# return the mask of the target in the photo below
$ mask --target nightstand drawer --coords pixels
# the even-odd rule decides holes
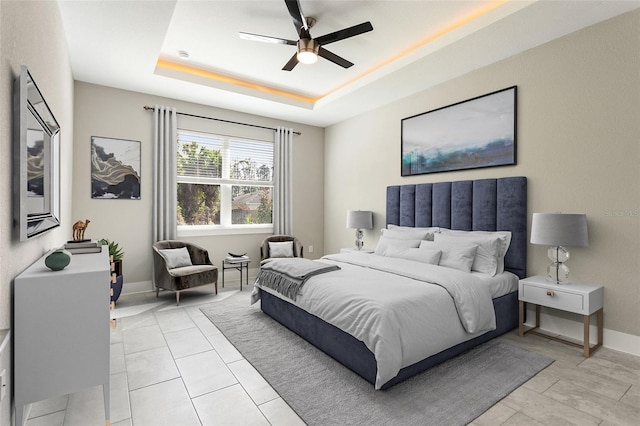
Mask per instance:
[[[548,281],[545,277],[539,276],[534,276],[520,280],[519,285],[519,300],[539,305],[567,311],[584,315],[590,315],[603,307],[604,287],[600,285],[586,283],[572,282],[562,285],[557,285]]]
[[[583,295],[579,294],[562,291],[561,289],[551,289],[528,285],[524,284],[522,288],[522,292],[521,299],[532,303],[573,312],[580,312],[584,310],[584,304]]]

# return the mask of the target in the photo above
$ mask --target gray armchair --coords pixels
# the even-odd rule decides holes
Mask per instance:
[[[278,258],[271,257],[269,246],[269,242],[284,242],[293,241],[293,257],[303,257],[303,246],[301,242],[296,238],[292,236],[284,235],[274,235],[268,237],[263,240],[260,248],[261,264],[262,265],[273,260]]]
[[[176,292],[176,304],[179,306],[180,292],[187,289],[209,284],[214,284],[215,294],[218,293],[217,283],[218,273],[218,268],[211,263],[207,250],[194,244],[173,240],[165,240],[153,243],[154,271],[154,281],[157,297],[160,289]],[[186,259],[185,251],[163,251],[169,249],[180,249],[186,248],[190,259]],[[182,258],[173,254],[184,254]]]

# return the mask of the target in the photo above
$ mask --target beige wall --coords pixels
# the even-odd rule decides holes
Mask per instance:
[[[72,171],[71,162],[73,147],[73,83],[66,44],[57,3],[53,2],[23,2],[2,0],[0,4],[0,213],[0,310],[0,329],[10,328],[12,320],[12,279],[50,249],[62,245],[70,234],[71,190]],[[13,181],[12,151],[13,88],[14,80],[19,74],[21,65],[27,65],[32,75],[61,127],[61,161],[63,165],[61,176],[61,210],[62,226],[24,243],[15,238],[12,225],[13,207],[12,187]],[[0,424],[10,424],[9,398],[4,398],[0,405]],[[11,378],[11,366],[3,364],[0,369],[7,369]],[[13,351],[10,344],[5,350]]]
[[[385,187],[389,185],[523,175],[528,177],[528,212],[563,212],[587,213],[590,239],[589,248],[572,248],[569,263],[573,279],[599,283],[605,285],[605,328],[640,337],[640,317],[637,310],[640,297],[640,122],[640,11],[635,11],[507,59],[371,112],[326,128],[325,140],[325,251],[332,252],[353,244],[352,231],[344,229],[347,209],[369,209],[374,211],[375,228],[379,229],[385,226]],[[517,138],[518,166],[443,173],[405,178],[400,177],[400,122],[403,118],[507,87],[518,85]],[[528,275],[544,274],[547,264],[546,247],[529,245]],[[377,230],[365,233],[365,246],[374,247],[377,240]]]
[[[86,236],[92,238],[108,238],[119,243],[125,251],[124,263],[125,291],[128,283],[151,281],[152,153],[152,112],[143,110],[143,106],[157,104],[175,107],[181,112],[273,127],[284,125],[302,132],[301,136],[294,136],[294,209],[293,232],[303,243],[306,251],[311,244],[315,252],[305,257],[319,257],[323,251],[323,176],[324,130],[316,127],[281,121],[164,98],[80,82],[75,83],[74,171],[73,194],[73,219],[91,219]],[[91,199],[90,184],[90,136],[100,136],[141,141],[141,200],[111,200]],[[247,252],[253,259],[251,267],[257,268],[259,259],[259,245],[266,234],[243,234],[182,238],[208,248],[212,260],[218,265],[228,252]],[[178,126],[185,129],[216,132],[254,138],[273,139],[273,132],[194,118],[178,116]]]

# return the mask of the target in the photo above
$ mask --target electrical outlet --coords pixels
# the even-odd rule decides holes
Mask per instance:
[[[6,389],[7,385],[6,378],[6,370],[3,370],[0,374],[0,400],[3,400],[6,395]]]
[[[310,245],[308,251],[309,253],[313,253],[314,248],[313,245]]]

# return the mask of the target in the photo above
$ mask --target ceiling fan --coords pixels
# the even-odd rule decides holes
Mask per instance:
[[[297,41],[243,32],[239,33],[240,38],[257,41],[279,44],[292,45],[297,46],[297,51],[284,66],[281,70],[290,71],[300,62],[307,64],[311,64],[317,61],[318,56],[322,57],[344,68],[348,68],[355,64],[325,49],[324,45],[349,38],[373,30],[371,22],[366,22],[315,38],[312,38],[309,31],[317,21],[313,18],[304,16],[301,10],[299,0],[285,0],[286,5],[290,14],[299,37]]]

